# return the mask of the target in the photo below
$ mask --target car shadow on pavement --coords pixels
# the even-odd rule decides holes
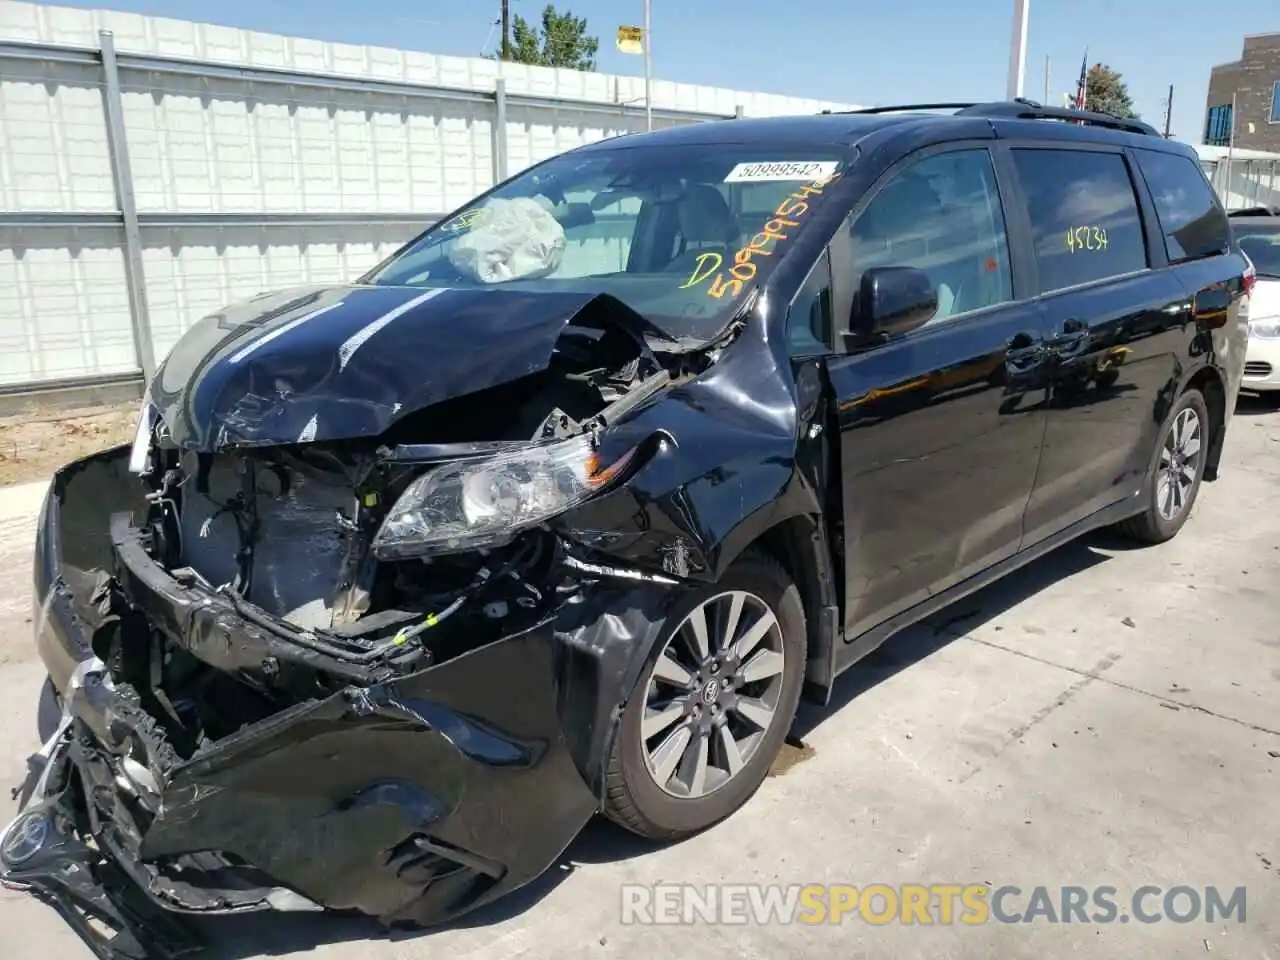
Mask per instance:
[[[964,636],[967,632],[992,620],[1044,589],[1108,560],[1108,551],[1116,552],[1131,548],[1131,543],[1109,530],[1100,530],[1064,545],[889,638],[883,645],[836,680],[829,704],[825,708],[803,703],[794,723],[789,744],[803,750],[803,740],[816,728],[864,693]]]
[[[1235,415],[1251,418],[1260,416],[1280,414],[1280,396],[1270,393],[1243,393],[1238,394]]]

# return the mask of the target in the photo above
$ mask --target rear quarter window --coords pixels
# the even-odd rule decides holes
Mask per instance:
[[[1148,266],[1140,211],[1126,161],[1121,154],[1075,150],[1039,149],[1014,149],[1013,156],[1030,217],[1041,292],[1045,293],[1140,271]]]
[[[1230,248],[1230,232],[1227,217],[1221,208],[1198,163],[1179,155],[1141,149],[1135,151],[1141,173],[1151,191],[1169,260],[1174,263],[1226,253]]]

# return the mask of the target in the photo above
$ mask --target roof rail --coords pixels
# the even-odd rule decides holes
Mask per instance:
[[[934,110],[955,110],[957,115],[1015,119],[1047,119],[1078,122],[1146,135],[1160,136],[1157,130],[1141,120],[1124,118],[1104,113],[1046,106],[1027,99],[979,103],[969,102],[930,103],[872,107],[838,112],[851,115],[880,114]],[[833,113],[824,109],[823,114]]]
[[[878,114],[900,112],[910,112],[926,110],[952,109],[957,110],[974,106],[972,102],[949,102],[947,103],[930,103],[871,107],[835,112],[842,114],[860,115],[865,114]],[[823,109],[822,113],[829,114],[833,111]]]
[[[1159,131],[1137,118],[1125,118],[1102,112],[1047,106],[1024,98],[1011,101],[996,102],[971,105],[958,111],[959,114],[997,118],[1020,119],[1045,119],[1075,121],[1145,135],[1160,137]]]

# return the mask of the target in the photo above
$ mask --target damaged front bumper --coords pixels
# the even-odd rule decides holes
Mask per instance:
[[[599,806],[603,763],[610,747],[618,712],[678,590],[649,583],[601,579],[526,629],[414,673],[351,679],[333,694],[301,702],[180,758],[131,688],[119,686],[95,649],[104,585],[125,583],[136,615],[218,669],[235,672],[241,658],[268,658],[279,639],[240,617],[228,599],[177,581],[146,554],[128,521],[127,449],[119,448],[72,465],[57,475],[41,516],[36,558],[37,644],[63,703],[62,721],[33,763],[27,802],[0,841],[3,878],[56,907],[101,958],[176,956],[197,942],[187,917],[267,910],[354,910],[392,925],[433,925],[491,901],[535,878],[551,865]],[[111,534],[66,515],[89,502],[98,521],[116,512]],[[96,932],[96,923],[111,927],[115,937]]]

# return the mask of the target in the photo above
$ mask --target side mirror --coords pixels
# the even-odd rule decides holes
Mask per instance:
[[[938,308],[937,292],[929,276],[922,270],[911,267],[875,267],[864,272],[853,302],[847,338],[853,343],[862,344],[878,338],[900,334],[922,326],[934,317]]]

